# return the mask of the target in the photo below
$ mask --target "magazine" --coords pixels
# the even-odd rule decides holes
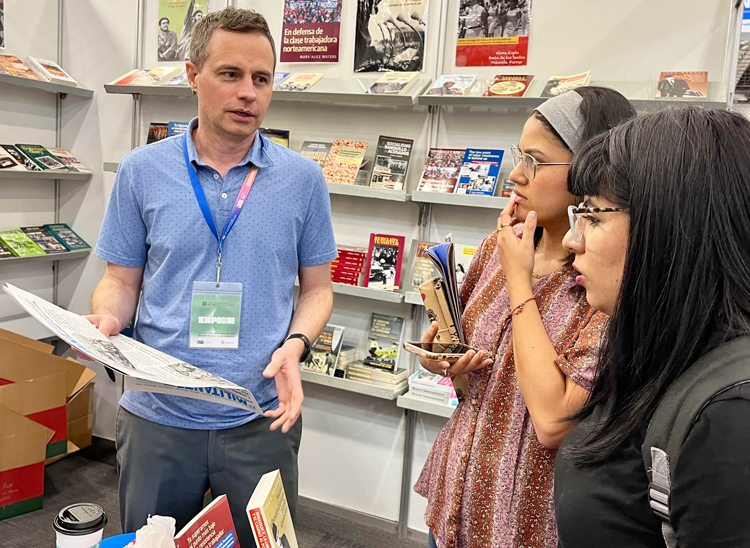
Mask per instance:
[[[455,189],[455,194],[483,195],[493,196],[503,155],[503,150],[487,149],[476,149],[470,148],[466,150],[462,166],[459,173],[459,179]]]
[[[274,91],[287,91],[302,92],[306,91],[316,83],[323,77],[323,73],[295,73],[285,79],[274,88]]]
[[[656,98],[700,99],[707,97],[708,79],[708,72],[704,71],[694,71],[690,72],[661,72],[657,86],[656,94]]]
[[[432,148],[429,152],[424,167],[421,179],[417,191],[448,193],[454,193],[455,188],[458,180],[459,173],[465,154],[465,149],[442,149]]]
[[[527,92],[534,77],[533,75],[496,75],[484,93],[483,96],[519,97],[523,97]]]
[[[435,81],[425,94],[426,95],[451,96],[461,96],[465,95],[473,85],[477,76],[476,74],[467,74],[457,75],[442,75]]]
[[[6,283],[2,288],[20,307],[77,351],[124,375],[125,390],[155,392],[204,400],[236,407],[262,415],[263,412],[250,391],[233,383],[159,351],[135,340],[120,334],[107,338],[85,318],[57,306],[37,296]]]
[[[586,72],[574,75],[566,76],[551,76],[547,82],[543,91],[540,97],[547,98],[554,97],[572,89],[579,87],[587,86],[590,81],[590,71],[586,71]]]
[[[417,72],[389,72],[384,74],[368,89],[368,93],[374,94],[403,95],[414,82],[419,73]]]
[[[381,136],[378,141],[374,165],[370,181],[370,186],[398,190],[404,189],[414,140]]]

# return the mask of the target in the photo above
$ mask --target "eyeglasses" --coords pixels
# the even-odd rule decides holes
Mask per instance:
[[[532,180],[535,178],[538,166],[566,165],[570,165],[570,162],[560,163],[542,163],[538,161],[533,157],[527,153],[522,152],[520,148],[515,145],[510,146],[512,164],[514,168],[518,166],[519,162],[522,164],[523,172],[527,179]]]
[[[581,202],[577,207],[572,205],[568,207],[568,214],[570,225],[570,229],[573,235],[575,242],[579,242],[582,240],[584,231],[586,224],[586,214],[624,211],[626,209],[614,207],[612,208],[584,207],[585,203]]]

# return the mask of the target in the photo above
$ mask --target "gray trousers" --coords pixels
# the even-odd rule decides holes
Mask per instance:
[[[273,418],[260,418],[238,427],[220,430],[194,430],[164,426],[141,418],[120,407],[117,416],[116,435],[120,509],[123,532],[134,532],[145,524],[149,514],[175,517],[177,533],[201,510],[204,493],[210,488],[214,497],[226,493],[240,544],[244,548],[252,548],[255,544],[249,521],[245,511],[247,503],[261,476],[269,471],[280,470],[293,521],[296,517],[298,497],[298,456],[302,427],[301,416],[287,434],[268,430]]]

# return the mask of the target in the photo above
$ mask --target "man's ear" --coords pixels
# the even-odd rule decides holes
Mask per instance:
[[[194,94],[197,90],[197,85],[196,78],[199,72],[195,64],[191,61],[187,61],[185,66],[188,79],[188,83]]]

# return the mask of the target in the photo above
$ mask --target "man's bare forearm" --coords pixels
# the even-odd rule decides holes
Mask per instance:
[[[113,267],[108,265],[107,271],[93,292],[91,300],[91,314],[96,315],[111,315],[118,320],[121,328],[126,327],[132,319],[135,313],[141,289],[143,269],[139,268]]]
[[[330,316],[333,303],[333,296],[330,284],[328,287],[316,288],[307,292],[301,293],[290,326],[290,333],[301,333],[307,336],[310,341],[314,342],[320,334],[325,326]]]

